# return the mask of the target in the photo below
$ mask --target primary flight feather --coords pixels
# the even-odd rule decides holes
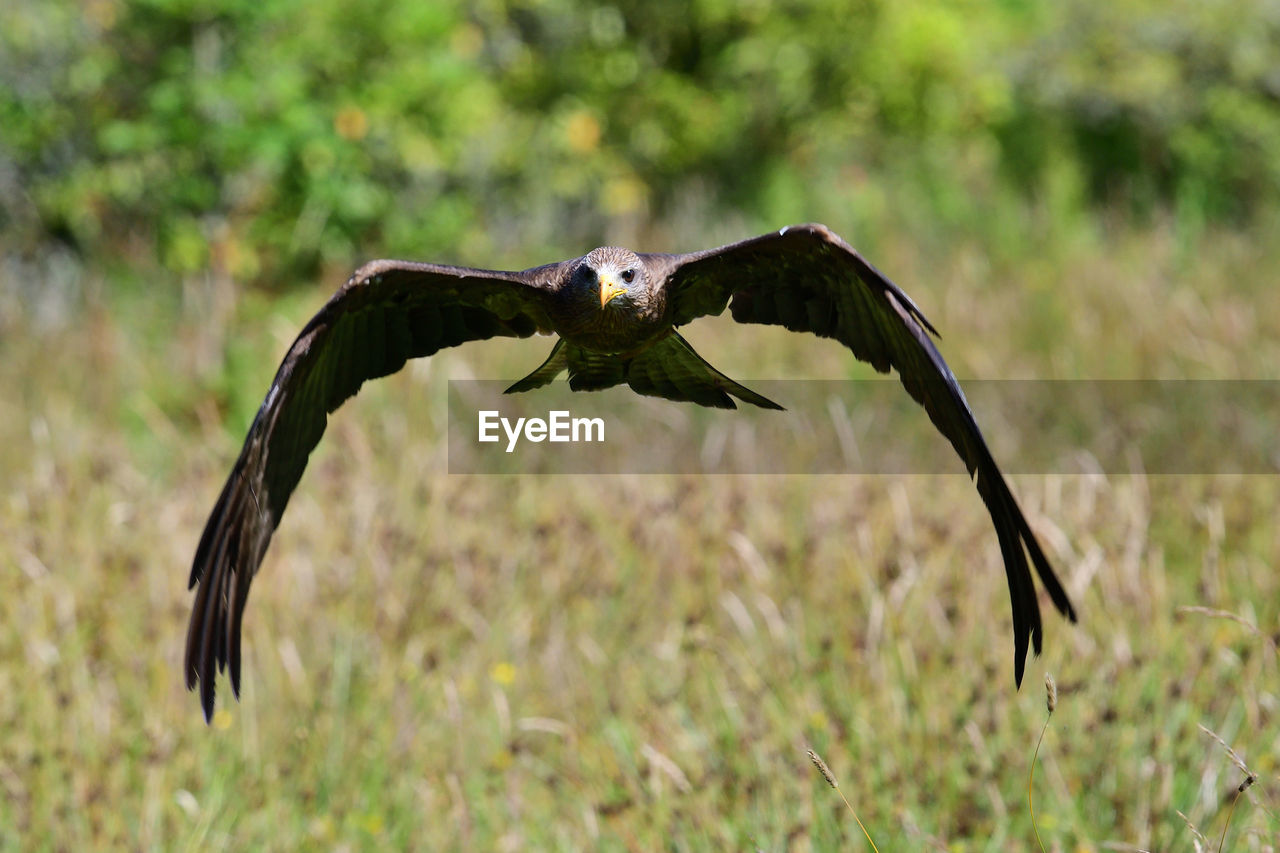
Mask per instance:
[[[1030,644],[1040,653],[1042,628],[1032,564],[1056,608],[1074,622],[1076,613],[992,457],[960,387],[929,336],[936,331],[908,296],[833,232],[820,225],[800,225],[722,247],[686,254],[639,254],[617,247],[600,247],[582,257],[515,273],[383,259],[362,266],[301,331],[281,364],[197,545],[189,584],[197,588],[186,642],[185,675],[188,690],[198,686],[206,720],[213,714],[215,670],[228,669],[233,691],[239,695],[241,623],[250,584],[329,416],[366,381],[397,372],[405,362],[461,343],[499,336],[526,337],[540,331],[560,336],[547,360],[508,391],[526,391],[545,385],[567,370],[573,390],[596,390],[625,383],[640,394],[731,409],[736,399],[769,409],[781,407],[720,373],[699,356],[674,329],[699,317],[729,311],[739,323],[773,324],[838,340],[881,373],[891,368],[963,460],[994,522],[1010,588],[1015,645],[1015,682],[1020,685]]]

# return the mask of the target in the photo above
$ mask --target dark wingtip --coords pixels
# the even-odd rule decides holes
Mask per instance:
[[[200,678],[200,692],[201,704],[206,725],[211,724],[215,701],[215,688],[213,674],[208,672],[207,677]]]
[[[1029,655],[1025,636],[1016,640],[1015,657],[1015,687],[1020,690],[1025,670],[1026,661]],[[1037,657],[1041,654],[1042,650],[1043,631],[1041,626],[1037,625],[1031,630],[1031,648]]]
[[[228,663],[228,667],[231,685],[234,697],[238,700],[240,697],[240,658],[239,637],[237,636],[231,651],[230,659]],[[239,630],[238,624],[235,630]]]
[[[786,411],[785,407],[766,397],[736,382],[725,390],[745,402],[766,410]]]
[[[1015,618],[1014,631],[1015,646],[1014,651],[1015,677],[1015,687],[1020,688],[1023,678],[1027,659],[1031,656],[1029,647],[1030,633],[1020,616]]]
[[[207,725],[211,722],[215,701],[215,675],[207,649],[203,648],[203,643],[189,640],[186,658],[186,686],[188,691],[198,690],[204,718]],[[204,630],[198,628],[193,614],[193,622],[191,627],[192,637],[203,636]]]
[[[541,384],[530,381],[530,377],[524,377],[504,389],[503,394],[510,394],[528,392],[542,386]]]
[[[1025,674],[1026,664],[1031,656],[1039,657],[1042,650],[1042,629],[1037,620],[1028,632],[1024,632],[1015,639],[1015,689],[1020,689]]]

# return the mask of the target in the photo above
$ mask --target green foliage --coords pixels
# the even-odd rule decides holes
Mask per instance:
[[[1017,168],[1042,168],[1050,149],[1040,141],[1064,130],[1095,199],[1127,201],[1145,209],[1174,200],[1183,210],[1212,218],[1250,216],[1275,200],[1280,181],[1280,78],[1276,78],[1280,16],[1274,6],[1247,0],[1224,0],[1220,2],[1133,0],[1115,4],[1073,0],[1046,6],[1045,34],[1020,62],[1017,114],[1003,138],[1029,133],[1032,143],[1021,147]]]
[[[1073,203],[1117,200],[1143,211],[1166,205],[1195,220],[1248,216],[1275,201],[1280,184],[1280,112],[1275,109],[1276,19],[1259,0],[1032,4],[967,0],[881,0],[796,2],[495,0],[485,4],[274,0],[195,3],[188,0],[19,0],[0,34],[0,180],[17,188],[0,199],[0,221],[21,247],[53,236],[97,258],[122,251],[152,256],[175,275],[213,269],[243,279],[307,280],[323,263],[345,267],[372,250],[423,257],[528,262],[544,249],[576,248],[696,209],[706,214],[731,210],[760,228],[802,218],[865,226],[893,207],[935,223],[979,227],[987,220],[979,199],[1006,190],[1040,200],[1067,178],[1082,188]]]

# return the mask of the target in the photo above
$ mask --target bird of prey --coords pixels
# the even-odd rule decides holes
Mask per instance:
[[[774,325],[836,339],[879,372],[893,370],[961,457],[991,515],[1004,561],[1012,603],[1016,684],[1021,684],[1029,641],[1040,653],[1043,628],[1028,556],[1056,608],[1073,622],[1077,615],[991,454],[957,381],[930,337],[938,333],[907,294],[828,228],[810,223],[721,247],[684,254],[640,254],[618,247],[600,247],[581,257],[514,273],[392,260],[377,260],[362,266],[305,326],[284,357],[204,529],[195,554],[189,582],[196,592],[186,643],[184,676],[189,690],[198,685],[206,720],[214,708],[215,668],[229,671],[233,691],[239,696],[242,621],[249,587],[329,415],[366,382],[398,371],[408,359],[428,356],[443,348],[498,336],[526,337],[538,332],[559,335],[547,360],[508,391],[526,391],[546,385],[566,370],[572,390],[594,390],[625,384],[640,394],[731,409],[736,399],[766,408],[781,407],[721,374],[697,354],[675,329],[700,317],[720,315],[727,306],[736,322]]]

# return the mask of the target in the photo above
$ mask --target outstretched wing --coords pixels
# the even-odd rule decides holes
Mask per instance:
[[[363,382],[397,372],[408,359],[426,356],[446,347],[497,336],[527,336],[552,329],[544,307],[547,296],[563,281],[561,264],[512,273],[384,260],[364,265],[307,324],[288,351],[249,430],[243,449],[210,515],[194,557],[189,586],[198,586],[188,632],[185,655],[186,685],[191,690],[198,680],[205,717],[212,715],[216,667],[229,670],[233,691],[239,692],[241,622],[249,586],[313,449],[323,435],[328,415],[358,391]]]
[[[936,331],[908,296],[833,232],[820,225],[801,225],[720,248],[683,255],[645,255],[649,268],[665,273],[674,324],[684,324],[700,316],[720,314],[732,296],[731,313],[737,322],[782,325],[789,329],[837,339],[880,372],[896,369],[905,387],[963,459],[991,515],[998,536],[1010,588],[1015,639],[1015,680],[1020,686],[1030,639],[1037,654],[1041,651],[1042,625],[1028,554],[1057,609],[1074,622],[1076,614],[990,452],[957,381],[928,334]]]

